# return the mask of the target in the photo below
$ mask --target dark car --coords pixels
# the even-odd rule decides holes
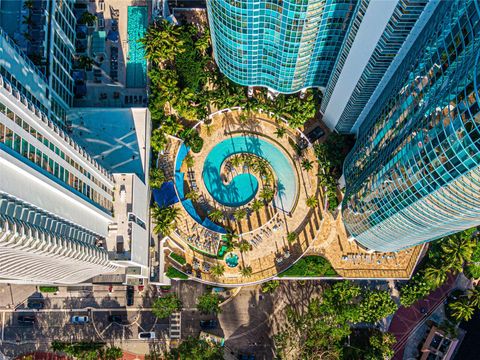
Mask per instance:
[[[38,310],[43,309],[44,305],[44,304],[42,300],[29,300],[27,304],[27,307],[30,309]]]
[[[201,320],[200,323],[200,327],[203,329],[214,329],[216,328],[218,324],[217,321],[213,320]]]
[[[121,324],[122,322],[123,324],[123,319],[121,315],[109,315],[108,318],[109,322],[113,322]]]
[[[307,134],[307,137],[311,143],[312,143],[319,139],[323,136],[325,135],[325,133],[323,129],[321,127],[317,126],[311,131]]]
[[[129,306],[133,306],[134,302],[134,287],[132,286],[127,286],[126,293],[126,305]]]
[[[31,315],[21,315],[19,316],[18,317],[18,323],[24,325],[34,325],[34,324],[36,321],[35,316]]]

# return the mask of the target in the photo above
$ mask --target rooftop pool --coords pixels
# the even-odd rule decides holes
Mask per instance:
[[[277,182],[277,189],[274,200],[274,204],[277,208],[286,212],[291,212],[295,204],[297,190],[296,173],[291,162],[286,155],[274,144],[261,138],[250,136],[236,136],[218,143],[210,152],[205,159],[202,176],[206,187],[211,196],[218,202],[226,206],[237,207],[246,204],[254,198],[258,190],[258,180],[253,174],[247,173],[242,173],[235,176],[228,184],[224,184],[220,172],[221,167],[226,158],[239,153],[251,153],[268,161],[275,174]]]

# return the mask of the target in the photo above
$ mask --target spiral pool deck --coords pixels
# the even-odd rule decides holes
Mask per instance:
[[[275,207],[288,213],[292,211],[295,204],[297,192],[297,187],[296,174],[292,164],[284,153],[275,144],[262,138],[250,136],[234,136],[219,143],[210,151],[205,160],[202,175],[205,186],[211,196],[217,201],[225,206],[236,207],[243,205],[247,203],[254,198],[258,190],[258,180],[253,173],[241,173],[235,176],[229,183],[225,184],[222,179],[221,170],[222,165],[227,158],[233,155],[243,153],[253,154],[266,160],[270,165],[275,175],[276,187],[277,191],[275,195],[274,202]]]

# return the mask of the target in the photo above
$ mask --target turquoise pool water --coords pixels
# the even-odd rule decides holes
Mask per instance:
[[[145,54],[143,47],[138,41],[144,36],[148,25],[148,11],[146,6],[129,6],[128,9],[127,28],[128,34],[128,59],[126,65],[126,88],[144,88],[146,85],[146,78],[147,64],[144,56]]]
[[[226,256],[225,261],[228,267],[234,268],[235,267],[238,265],[238,255],[237,255],[233,253],[230,253]]]
[[[284,153],[276,146],[272,143],[263,139],[251,136],[237,136],[223,141],[216,145],[206,157],[202,174],[205,185],[210,194],[215,200],[224,205],[232,207],[240,206],[247,203],[254,198],[258,190],[258,180],[254,175],[247,173],[239,174],[232,179],[227,185],[223,183],[220,173],[220,169],[225,159],[232,155],[239,153],[250,153],[263,158],[269,162],[275,174],[277,181],[277,191],[274,201],[275,206],[283,211],[290,212],[294,205],[297,191],[296,176],[293,166]]]

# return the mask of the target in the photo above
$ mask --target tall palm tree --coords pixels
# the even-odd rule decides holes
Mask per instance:
[[[283,138],[284,137],[286,133],[286,129],[283,127],[279,127],[275,130],[274,134],[279,138]]]
[[[200,196],[198,192],[192,190],[185,194],[185,198],[188,199],[192,200],[194,202],[198,201],[199,197]]]
[[[152,216],[155,222],[155,226],[153,230],[155,234],[169,235],[173,228],[180,215],[180,209],[177,207],[160,207],[156,204],[152,209]]]
[[[237,243],[237,247],[241,253],[242,253],[246,252],[250,250],[251,246],[249,242],[245,240],[243,240]]]
[[[242,276],[247,278],[252,276],[253,272],[251,266],[245,266],[241,268],[240,272]]]
[[[255,199],[252,203],[252,210],[256,212],[257,211],[258,211],[264,207],[264,203],[260,200],[259,199]]]
[[[447,277],[448,271],[445,267],[441,266],[432,266],[425,269],[425,277],[427,281],[433,284],[437,287],[441,285],[446,281]]]
[[[264,186],[259,195],[259,197],[267,203],[273,200],[274,194],[274,193],[273,189],[269,186]]]
[[[307,207],[312,208],[318,206],[318,199],[313,195],[306,199],[306,203]]]
[[[212,275],[219,277],[222,276],[225,272],[225,266],[222,264],[216,263],[218,264],[213,265],[210,270]]]
[[[474,307],[467,299],[463,298],[463,299],[450,303],[449,305],[451,312],[452,317],[458,321],[462,321],[463,320],[467,321],[471,319],[474,313],[475,309]]]
[[[216,222],[220,221],[223,217],[223,212],[221,210],[217,209],[213,210],[208,214],[208,216],[212,221]]]
[[[235,210],[233,215],[234,215],[235,220],[240,221],[245,218],[247,214],[246,209],[242,208],[240,208]]]
[[[290,243],[294,242],[297,239],[298,235],[294,232],[289,232],[287,235],[287,241]]]
[[[468,298],[471,305],[475,307],[480,308],[480,286],[477,286],[472,289],[468,290]]]
[[[304,159],[302,162],[302,168],[306,171],[311,171],[313,168],[313,162],[307,159]]]
[[[453,235],[452,235],[447,239],[442,242],[441,247],[443,253],[443,260],[446,265],[447,263],[447,268],[451,269],[454,271],[461,272],[465,263],[471,260],[474,250],[476,245],[474,240],[470,236],[466,236],[462,233],[458,233]]]

